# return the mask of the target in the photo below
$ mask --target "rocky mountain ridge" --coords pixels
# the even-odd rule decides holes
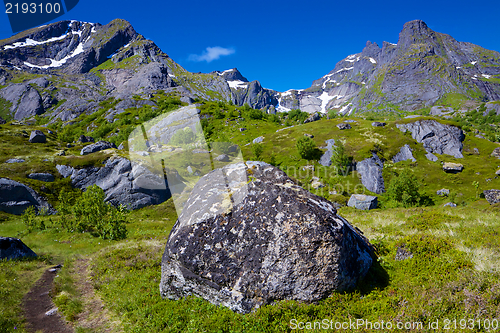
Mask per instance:
[[[445,105],[458,108],[468,101],[475,101],[474,108],[479,102],[500,100],[500,53],[487,50],[470,43],[458,42],[450,36],[432,31],[424,22],[418,20],[405,23],[397,44],[384,43],[381,49],[376,43],[367,42],[362,52],[351,55],[337,63],[332,71],[312,83],[309,89],[280,92],[262,87],[259,81],[249,82],[236,68],[208,73],[191,73],[176,63],[155,44],[135,31],[128,21],[117,19],[106,25],[74,21],[62,21],[26,31],[0,42],[0,98],[0,117],[19,120],[38,115],[48,116],[53,121],[71,121],[83,113],[92,113],[100,109],[99,103],[109,98],[121,99],[122,106],[135,104],[132,95],[147,96],[158,89],[179,94],[189,103],[196,99],[230,101],[236,105],[247,105],[271,113],[299,108],[309,113],[325,113],[330,110],[343,114],[367,111],[414,111],[436,105]],[[107,110],[116,114],[122,112],[126,107]]]

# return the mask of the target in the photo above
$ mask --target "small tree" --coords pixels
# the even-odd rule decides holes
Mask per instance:
[[[256,143],[252,145],[252,151],[254,155],[256,160],[260,160],[262,156],[263,150],[262,144]]]
[[[397,176],[393,177],[390,182],[387,192],[388,197],[392,200],[398,205],[403,205],[401,206],[408,207],[415,206],[421,203],[422,197],[419,191],[419,183],[416,178],[408,169],[404,169],[402,173]]]
[[[353,160],[352,156],[347,155],[345,151],[345,147],[341,141],[337,139],[336,145],[332,147],[332,158],[331,156],[332,165],[337,171],[338,175],[348,175],[352,164],[352,160]]]
[[[315,142],[309,137],[304,136],[298,139],[296,145],[299,154],[301,158],[306,159],[313,159],[314,151],[315,153],[316,146]]]

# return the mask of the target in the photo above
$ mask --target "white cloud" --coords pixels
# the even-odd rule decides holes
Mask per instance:
[[[208,63],[214,60],[218,59],[222,56],[226,56],[235,53],[235,50],[232,48],[225,48],[218,46],[214,46],[216,47],[207,47],[205,51],[203,51],[201,55],[193,54],[189,55],[188,60],[198,62],[205,61]]]

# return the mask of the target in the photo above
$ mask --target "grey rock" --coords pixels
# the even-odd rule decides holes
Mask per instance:
[[[496,171],[495,174],[500,176],[500,169]]]
[[[180,98],[181,102],[189,104],[189,105],[194,103],[194,101],[191,97],[187,96],[184,96]]]
[[[458,163],[445,162],[443,165],[443,171],[447,172],[448,173],[458,173],[462,171],[463,169],[463,165]]]
[[[106,195],[105,200],[115,206],[122,204],[132,209],[138,209],[146,206],[159,204],[171,197],[170,192],[163,176],[153,174],[147,169],[137,164],[133,164],[127,159],[120,157],[108,159],[103,167],[91,167],[79,169],[75,169],[68,166],[57,165],[56,168],[63,177],[71,177],[71,183],[74,188],[85,189],[92,185],[96,185],[102,188]]]
[[[500,115],[500,102],[499,104],[497,100],[496,102],[489,102],[485,104],[486,109],[483,113],[483,116],[487,116],[492,110],[496,115]]]
[[[0,178],[0,211],[16,215],[21,215],[29,206],[34,206],[35,210],[39,212],[42,208],[47,210],[50,212],[54,212],[50,204],[31,188],[18,182],[5,178]]]
[[[122,144],[121,142],[117,149],[122,150],[124,149],[124,145],[122,141]]]
[[[369,210],[377,208],[378,202],[378,198],[375,196],[371,196],[359,194],[352,194],[347,204],[347,206],[362,210]]]
[[[479,155],[479,151],[478,148],[473,148],[474,154]]]
[[[41,181],[48,182],[54,182],[55,180],[54,176],[52,174],[48,173],[32,173],[28,175],[28,178]]]
[[[335,145],[335,140],[334,139],[330,139],[325,141],[326,145],[327,144],[326,150],[327,148],[327,150],[321,157],[319,161],[320,164],[324,166],[331,166],[332,162],[331,160],[333,153],[333,151],[332,150]]]
[[[99,142],[86,146],[82,149],[80,153],[81,155],[85,155],[112,148],[117,149],[116,144],[105,141],[99,141]]]
[[[350,124],[346,123],[341,123],[337,124],[337,127],[341,130],[350,129],[352,128]]]
[[[188,165],[187,170],[189,174],[193,174],[194,171],[193,170],[191,166],[189,166]]]
[[[37,255],[19,239],[10,237],[0,237],[0,260],[4,259],[8,260],[12,260],[29,257],[36,257]]]
[[[5,160],[7,161],[4,163],[22,163],[26,161],[23,159],[12,158],[12,159]]]
[[[485,139],[486,138],[482,135],[478,134],[474,136],[481,139]]]
[[[454,126],[442,124],[434,120],[423,120],[411,123],[395,125],[403,132],[410,131],[413,137],[417,142],[422,143],[425,149],[428,153],[439,154],[447,154],[459,158],[463,158],[462,151],[463,144],[462,143],[465,137],[462,130]]]
[[[443,196],[448,196],[450,192],[450,190],[448,189],[444,189],[444,188],[440,190],[439,189],[436,193],[438,194],[436,195]]]
[[[239,128],[239,131],[242,132],[248,130],[245,128]]]
[[[218,156],[215,159],[215,160],[223,162],[228,162],[229,160],[229,156],[225,154],[222,154]]]
[[[306,133],[304,133],[304,136],[311,138],[314,138],[314,135]]]
[[[449,107],[439,106],[433,106],[430,111],[430,115],[439,116],[449,115],[450,114],[454,112],[453,108]]]
[[[255,143],[259,143],[263,142],[264,138],[265,137],[261,136],[256,138],[252,141],[255,145]]]
[[[15,120],[20,120],[37,115],[44,114],[43,101],[37,90],[26,83],[21,83],[19,84],[12,84],[0,90],[0,96],[11,103],[10,113],[12,114]]]
[[[500,190],[494,189],[490,189],[492,190],[487,190],[483,191],[485,198],[488,202],[491,205],[496,204],[500,202]]]
[[[6,124],[6,122],[1,116],[0,119],[0,125]]]
[[[446,203],[442,206],[447,207],[454,207],[458,206],[454,203],[450,202]]]
[[[427,159],[433,162],[438,161],[438,157],[431,153],[427,153],[425,156]]]
[[[357,172],[361,175],[361,179],[362,183],[366,188],[372,192],[379,194],[385,192],[385,188],[384,181],[382,174],[383,167],[383,163],[377,155],[373,152],[373,157],[369,158],[357,163],[356,168]]]
[[[66,154],[67,153],[63,150],[58,151],[55,155],[58,156],[65,156]]]
[[[312,177],[311,186],[314,189],[322,188],[326,186],[320,181],[321,180],[317,177]],[[314,172],[314,169],[313,170]]]
[[[495,148],[491,154],[492,157],[495,157],[500,159],[500,147],[496,148]]]
[[[35,130],[31,132],[29,140],[30,143],[46,143],[46,138],[45,134],[41,131],[39,130]]]
[[[346,120],[343,122],[348,123],[359,123],[355,120],[350,119]]]
[[[404,260],[413,258],[413,253],[409,251],[403,247],[398,247],[397,250],[395,258],[396,261],[402,261]]]
[[[90,136],[81,135],[78,140],[79,142],[84,143],[92,142],[93,143],[95,142],[94,138]]]
[[[407,160],[412,160],[410,161],[416,162],[416,160],[413,156],[411,147],[407,144],[405,144],[396,155],[392,158],[392,162],[395,163]]]
[[[305,123],[303,124],[308,123],[320,120],[321,118],[320,114],[318,113],[314,113],[308,117],[304,122]]]
[[[286,299],[310,302],[326,298],[334,291],[352,288],[360,278],[366,274],[373,261],[372,256],[373,251],[367,240],[343,218],[338,215],[332,203],[299,187],[281,170],[263,162],[248,162],[229,165],[203,176],[195,186],[170,234],[162,260],[160,291],[162,298],[177,299],[192,295],[204,298],[213,304],[222,305],[241,313],[247,313],[263,305]],[[249,183],[246,174],[250,169],[253,177]],[[307,221],[308,228],[300,227]]]
[[[372,126],[375,127],[382,127],[386,126],[386,123],[384,122],[372,122]]]

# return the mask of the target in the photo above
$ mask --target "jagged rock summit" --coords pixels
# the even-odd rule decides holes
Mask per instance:
[[[216,304],[224,305],[237,312],[246,313],[265,304],[280,300],[290,299],[309,302],[326,298],[333,290],[344,290],[354,287],[357,281],[366,274],[372,263],[372,247],[361,233],[340,216],[330,202],[309,192],[298,186],[281,170],[263,162],[247,162],[233,164],[215,170],[201,178],[194,188],[169,237],[162,260],[161,294],[163,298],[177,299],[190,295],[196,295]]]

